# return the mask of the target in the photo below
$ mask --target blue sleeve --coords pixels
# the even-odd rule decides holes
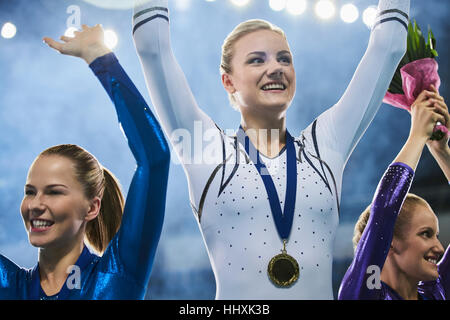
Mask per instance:
[[[141,285],[146,286],[149,278],[152,265],[162,228],[164,215],[168,174],[170,162],[170,152],[165,138],[158,122],[141,95],[121,66],[112,52],[97,59],[91,63],[90,67],[102,84],[115,106],[119,122],[126,136],[130,148],[137,162],[137,166],[127,195],[121,227],[103,256],[116,255],[123,266],[125,272]]]
[[[396,219],[413,180],[414,172],[410,167],[402,163],[392,163],[383,176],[379,184],[370,209],[370,216],[363,233],[357,246],[354,258],[341,283],[338,296],[339,300],[367,300],[380,299],[381,293],[381,287],[377,288],[367,284],[369,277],[374,274],[374,269],[378,269],[377,277],[380,275],[392,242],[394,227]]]
[[[23,270],[10,260],[6,257],[0,254],[0,300],[11,300],[20,299],[21,297],[19,293],[21,288],[19,281],[24,279],[23,274]]]

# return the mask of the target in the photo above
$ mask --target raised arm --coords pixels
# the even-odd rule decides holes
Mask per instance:
[[[367,49],[355,72],[351,81],[343,95],[337,103],[323,114],[331,125],[328,131],[327,138],[332,147],[336,149],[343,157],[343,162],[347,161],[351,153],[374,117],[380,106],[396,69],[406,50],[406,40],[410,0],[380,0],[378,6],[378,14],[372,29]]]
[[[381,291],[367,283],[374,270],[368,267],[375,266],[379,271],[380,276],[392,241],[395,222],[412,182],[413,176],[424,147],[432,133],[436,121],[445,121],[441,110],[435,106],[433,101],[427,99],[424,91],[416,100],[412,107],[411,116],[411,127],[408,139],[391,166],[387,170],[380,182],[371,205],[370,217],[356,249],[355,256],[341,283],[339,294],[339,299],[379,299]]]
[[[120,229],[110,244],[102,259],[119,259],[125,270],[129,274],[144,288],[147,284],[153,260],[163,224],[170,153],[162,131],[156,119],[134,85],[120,65],[112,52],[102,56],[90,55],[92,59],[84,55],[79,55],[88,62],[93,59],[89,66],[100,81],[115,105],[119,121],[128,140],[128,144],[138,164],[128,191],[124,212]],[[74,45],[76,41],[97,42],[103,33],[100,26],[91,28],[83,27],[83,32],[77,34],[74,39],[65,39],[66,43]],[[64,51],[64,44],[58,45],[47,38],[48,43],[64,54],[71,54],[71,51]],[[104,49],[97,51],[101,54],[108,50]],[[85,44],[81,47],[86,48]]]
[[[371,206],[370,217],[356,249],[354,258],[341,283],[338,295],[338,299],[343,300],[375,300],[380,298],[381,290],[374,285],[380,280],[372,278],[381,274],[390,246],[392,240],[395,221],[412,182],[414,171],[408,166],[402,163],[392,163],[383,176],[378,186]]]
[[[450,185],[450,154],[449,141],[450,135],[447,136],[437,141],[430,140],[427,142],[427,146],[430,152],[433,156],[442,170]],[[431,85],[431,87],[426,93],[426,97],[423,99],[428,99],[433,101],[436,108],[440,109],[446,121],[445,124],[450,133],[450,118],[447,106],[443,97],[439,95],[439,94],[435,87]]]
[[[183,72],[173,54],[170,42],[168,0],[135,0],[135,4],[133,20],[133,37],[136,49],[141,62],[151,99],[165,132],[170,139],[184,164],[189,163],[193,159],[183,159],[188,153],[181,151],[181,145],[177,144],[177,137],[172,135],[176,129],[187,130],[191,135],[203,133],[210,129],[216,129],[214,122],[199,108]],[[201,128],[202,132],[194,131],[195,126]]]

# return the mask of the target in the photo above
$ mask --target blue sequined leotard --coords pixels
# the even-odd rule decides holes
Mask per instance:
[[[65,283],[58,295],[49,297],[41,290],[38,264],[32,269],[21,268],[0,254],[0,299],[143,299],[145,294],[156,249],[159,240],[163,222],[170,154],[168,146],[158,123],[145,101],[124,71],[113,53],[98,58],[89,65],[100,81],[115,105],[119,121],[128,140],[129,145],[137,163],[137,167],[128,192],[121,227],[101,257],[91,253],[86,245],[76,263],[80,276],[79,286]]]

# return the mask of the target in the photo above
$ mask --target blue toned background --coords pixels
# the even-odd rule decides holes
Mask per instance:
[[[58,54],[41,42],[44,36],[57,38],[65,32],[69,15],[66,11],[70,5],[80,6],[81,23],[92,25],[99,23],[118,34],[118,45],[114,50],[121,63],[152,108],[131,36],[131,10],[127,1],[63,0],[0,0],[0,26],[9,21],[17,25],[17,35],[11,39],[0,38],[0,252],[22,266],[29,268],[37,262],[37,249],[30,246],[22,222],[19,209],[28,167],[39,152],[50,146],[63,143],[80,144],[91,152],[119,178],[126,193],[136,164],[119,127],[115,111],[107,95],[83,60]],[[277,24],[286,31],[294,57],[297,76],[297,93],[286,119],[290,131],[298,133],[323,111],[335,103],[343,93],[367,46],[370,31],[359,18],[355,23],[346,24],[337,15],[329,21],[318,20],[310,6],[300,17],[271,10],[267,0],[252,0],[246,7],[238,8],[226,0],[190,0],[187,7],[179,6],[180,0],[172,0],[170,5],[172,42],[175,54],[187,77],[199,104],[222,128],[237,128],[240,115],[230,107],[219,77],[220,50],[223,40],[236,24],[246,19],[261,18]],[[165,222],[147,294],[147,299],[214,299],[215,281],[197,224],[189,205],[187,183],[181,165],[171,164]],[[335,291],[352,258],[351,238],[354,222],[370,201],[379,179],[406,139],[409,129],[410,115],[405,111],[383,104],[376,117],[350,158],[344,176],[341,203],[341,222],[336,239],[333,275]],[[424,31],[430,25],[436,37],[441,80],[441,94],[450,101],[449,47],[450,39],[450,1],[436,0],[412,0],[411,17],[416,19]],[[441,240],[446,247],[450,240],[450,205],[447,182],[427,150],[425,150],[412,191],[427,198],[440,218]],[[354,0],[360,13],[368,6],[377,4],[376,0]],[[111,8],[110,4],[121,4],[122,8]],[[102,8],[90,3],[102,3]],[[345,2],[336,0],[338,7]]]

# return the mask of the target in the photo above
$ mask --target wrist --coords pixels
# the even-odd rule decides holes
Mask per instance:
[[[109,48],[104,45],[95,45],[97,46],[92,46],[87,49],[81,56],[81,58],[85,60],[88,65],[92,63],[97,58],[112,52]]]
[[[419,145],[423,147],[426,145],[429,140],[429,137],[425,135],[420,135],[413,132],[415,131],[411,131],[409,135],[407,141],[407,143],[410,143]]]

